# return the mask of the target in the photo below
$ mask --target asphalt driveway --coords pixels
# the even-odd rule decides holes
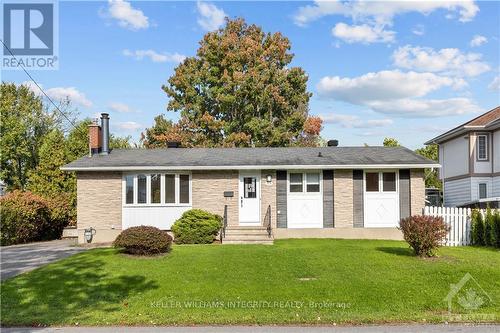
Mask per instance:
[[[63,240],[59,240],[19,245],[5,246],[0,248],[1,256],[1,279],[2,281],[6,279],[34,269],[47,264],[72,255],[85,250],[85,248],[77,247],[76,248],[74,240],[65,239]]]

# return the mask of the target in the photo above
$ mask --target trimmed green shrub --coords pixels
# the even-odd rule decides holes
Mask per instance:
[[[53,239],[49,237],[53,232],[47,233],[44,231],[50,228],[50,211],[46,200],[41,197],[30,192],[24,192],[16,190],[7,194],[0,198],[1,218],[0,245],[8,245]]]
[[[174,239],[176,243],[183,244],[205,244],[212,243],[220,230],[222,223],[222,217],[200,209],[192,209],[187,211],[173,224],[172,229],[175,238]]]
[[[441,243],[446,236],[449,229],[442,217],[437,217],[421,215],[415,215],[401,220],[399,228],[402,232],[405,240],[412,248],[417,256],[427,256],[429,257],[434,255],[434,250],[441,246]]]
[[[493,230],[494,222],[494,218],[492,212],[492,211],[489,206],[486,210],[486,214],[484,222],[485,226],[484,231],[484,242],[486,246],[494,246],[495,242],[494,232]]]
[[[500,248],[500,213],[497,209],[494,214],[493,220],[494,220],[493,226],[494,242],[495,247]]]
[[[137,255],[154,255],[169,252],[171,248],[172,238],[167,232],[151,226],[138,226],[126,229],[120,233],[113,243],[113,247],[122,249],[126,253]]]
[[[484,232],[485,228],[482,214],[479,210],[475,209],[472,212],[471,216],[472,232],[472,242],[475,246],[476,245],[484,246],[485,244]]]

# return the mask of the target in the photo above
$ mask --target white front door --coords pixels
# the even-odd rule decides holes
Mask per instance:
[[[239,221],[240,225],[260,225],[260,172],[240,172],[239,183]]]
[[[397,171],[366,171],[364,177],[364,227],[397,227],[399,224],[399,216],[398,173]]]

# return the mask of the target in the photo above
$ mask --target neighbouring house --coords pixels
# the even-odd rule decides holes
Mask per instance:
[[[400,218],[422,213],[424,205],[424,168],[440,167],[437,163],[422,157],[403,147],[342,147],[332,146],[316,148],[291,147],[287,148],[177,148],[155,149],[109,149],[109,122],[107,114],[102,114],[102,127],[95,123],[89,126],[90,154],[64,166],[62,170],[75,171],[77,176],[77,227],[80,242],[84,242],[84,229],[94,228],[93,242],[111,242],[122,230],[132,226],[149,225],[168,230],[182,213],[192,208],[199,208],[227,217],[227,228],[223,242],[227,243],[248,242],[268,242],[275,238],[327,237],[356,238],[402,239],[401,232],[396,228]],[[271,237],[266,232],[267,226],[271,227]]]
[[[479,207],[483,208],[488,205],[492,207],[499,207],[500,195],[500,106],[499,106],[426,142],[426,144],[439,144],[439,162],[442,167],[439,174],[443,184],[444,206],[470,207]]]

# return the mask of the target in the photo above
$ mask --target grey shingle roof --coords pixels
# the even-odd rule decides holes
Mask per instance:
[[[405,165],[418,167],[431,166],[438,167],[437,163],[416,154],[412,151],[403,147],[326,147],[314,148],[290,147],[288,148],[181,148],[159,149],[115,149],[108,155],[95,155],[91,157],[83,157],[64,166],[65,170],[105,169],[110,170],[114,169],[119,170],[150,167],[155,168],[172,168],[179,167],[196,169],[221,167],[226,169],[238,166],[261,168],[267,166],[279,168],[279,166],[321,166],[325,167],[360,166]]]

